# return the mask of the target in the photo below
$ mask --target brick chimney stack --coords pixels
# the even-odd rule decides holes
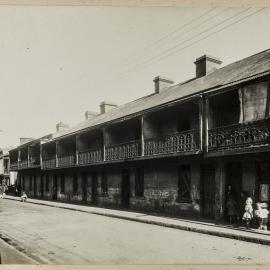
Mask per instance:
[[[102,114],[106,113],[111,110],[117,108],[117,105],[112,103],[109,103],[104,101],[100,103],[100,114]]]
[[[219,59],[208,55],[204,55],[200,57],[196,59],[197,60],[193,63],[196,65],[196,78],[199,78],[204,76],[219,68],[219,67],[222,63],[223,62]]]
[[[154,81],[155,87],[155,93],[159,93],[164,90],[173,85],[174,83],[174,81],[168,78],[162,76],[158,76],[156,77],[155,77],[153,81]]]

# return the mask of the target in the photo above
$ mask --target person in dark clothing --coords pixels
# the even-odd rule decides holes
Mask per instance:
[[[245,210],[246,201],[247,197],[247,195],[245,191],[241,191],[239,200],[238,205],[238,212],[237,219],[238,225],[242,222],[242,218],[244,214]]]

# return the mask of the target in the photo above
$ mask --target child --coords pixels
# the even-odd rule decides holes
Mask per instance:
[[[23,190],[21,198],[21,202],[26,202],[27,200],[27,196],[25,192]]]
[[[255,212],[256,217],[259,219],[259,228],[257,229],[262,230],[267,230],[267,226],[268,218],[269,211],[265,208],[267,208],[267,205],[265,204],[257,203],[256,206],[257,206],[257,210]]]
[[[245,212],[243,216],[243,219],[246,223],[246,227],[248,230],[250,223],[251,219],[253,218],[253,214],[252,199],[251,197],[248,197],[245,204]]]

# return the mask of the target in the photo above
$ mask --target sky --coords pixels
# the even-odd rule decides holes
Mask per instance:
[[[220,58],[225,65],[270,48],[270,9],[211,7],[204,8],[162,7],[116,7],[72,6],[0,6],[0,92],[1,96],[0,117],[0,148],[19,145],[19,137],[30,137],[37,138],[55,131],[56,123],[61,121],[72,126],[83,120],[86,109],[99,112],[99,102],[106,101],[120,105],[154,92],[154,77],[160,75],[173,79],[177,84],[195,76],[194,61],[200,56],[207,54]]]

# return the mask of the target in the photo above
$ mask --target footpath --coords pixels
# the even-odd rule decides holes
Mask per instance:
[[[261,244],[266,245],[270,245],[270,231],[266,231],[254,229],[250,229],[248,230],[244,227],[235,227],[227,225],[211,223],[211,222],[192,221],[184,219],[159,216],[151,215],[142,213],[118,210],[82,205],[72,204],[61,202],[49,201],[33,199],[28,199],[26,203],[30,203],[34,204],[47,206],[60,208],[83,212],[115,218],[144,223],[167,227],[177,229],[200,233],[206,234],[233,239]],[[5,199],[20,201],[19,197],[10,196],[6,196]]]

